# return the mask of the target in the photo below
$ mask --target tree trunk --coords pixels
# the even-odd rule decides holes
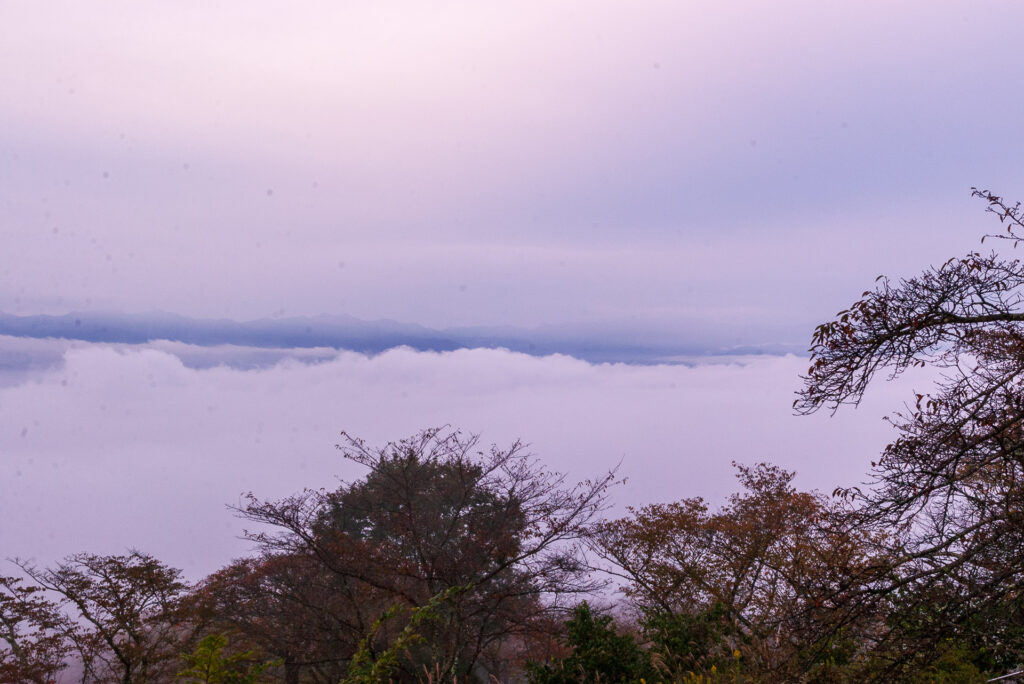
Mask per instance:
[[[284,664],[285,684],[299,684],[300,680],[299,678],[300,670],[299,664],[290,659],[286,658]]]

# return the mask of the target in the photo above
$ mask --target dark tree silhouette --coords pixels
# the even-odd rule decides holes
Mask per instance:
[[[261,656],[279,661],[286,683],[298,682],[303,672],[318,681],[339,682],[345,673],[347,662],[357,650],[359,642],[370,629],[375,618],[389,606],[384,596],[356,582],[327,571],[319,561],[309,555],[289,554],[265,554],[259,557],[237,560],[204,580],[197,591],[196,602],[204,607],[211,628],[230,635],[232,646],[237,650],[255,649]]]
[[[308,558],[334,577],[338,592],[350,592],[356,605],[367,598],[358,622],[369,625],[379,614],[381,600],[414,608],[455,587],[467,587],[447,600],[437,619],[424,624],[425,640],[411,651],[410,668],[428,667],[443,679],[470,671],[478,664],[500,665],[500,650],[510,638],[528,631],[534,618],[558,607],[562,597],[591,589],[593,582],[582,559],[583,544],[604,504],[606,491],[613,481],[613,474],[569,487],[563,475],[540,467],[518,441],[508,449],[479,449],[477,437],[434,429],[376,450],[348,435],[339,447],[344,457],[369,468],[366,478],[330,492],[309,490],[284,500],[267,502],[251,497],[240,516],[273,529],[251,534],[266,554]]]
[[[915,647],[891,646],[896,659],[936,652],[938,643],[958,635],[1004,664],[1024,661],[1024,636],[1017,626],[1024,610],[1024,361],[1024,267],[1019,260],[992,254],[969,253],[914,277],[895,282],[880,276],[874,289],[813,333],[811,364],[794,407],[803,414],[857,402],[879,371],[894,377],[915,365],[936,368],[937,379],[932,390],[915,396],[906,409],[890,419],[899,434],[874,465],[869,486],[836,491],[859,505],[853,523],[887,530],[892,544],[891,566],[879,566],[873,575],[863,578],[860,601],[886,601],[902,618],[892,620],[892,641],[914,634]],[[1024,218],[1019,204],[1010,204],[987,190],[972,190],[1006,228],[998,237],[1015,242],[1024,236]]]

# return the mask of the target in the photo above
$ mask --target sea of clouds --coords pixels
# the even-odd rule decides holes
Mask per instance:
[[[612,491],[614,509],[699,495],[717,504],[734,489],[732,462],[770,461],[798,471],[798,487],[826,490],[863,481],[870,461],[892,436],[882,417],[909,396],[909,381],[879,385],[859,410],[807,417],[792,416],[791,403],[807,360],[794,356],[730,357],[688,365],[591,364],[566,356],[533,357],[503,350],[470,349],[430,354],[401,348],[373,356],[327,349],[268,350],[227,347],[202,348],[167,341],[128,346],[0,337],[0,556],[32,558],[43,565],[74,552],[119,553],[132,546],[150,552],[196,579],[248,551],[250,544],[240,538],[244,525],[226,508],[250,491],[263,498],[279,498],[305,488],[331,488],[362,475],[363,469],[342,459],[335,448],[342,430],[377,445],[443,424],[481,435],[482,441],[506,446],[521,438],[543,462],[579,481],[617,467],[628,482]]]

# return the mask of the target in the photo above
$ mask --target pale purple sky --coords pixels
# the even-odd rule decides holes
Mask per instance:
[[[0,312],[29,315],[80,310],[151,311],[240,319],[288,315],[346,314],[440,327],[458,325],[644,327],[684,341],[714,334],[734,344],[789,344],[807,341],[812,326],[844,307],[880,274],[905,275],[973,248],[994,226],[968,191],[973,184],[1023,199],[1024,62],[1018,53],[1024,6],[1014,2],[586,2],[553,3],[6,2],[0,13]],[[691,368],[605,366],[479,350],[440,355],[398,351],[371,359],[345,353],[319,366],[295,359],[256,371],[181,367],[182,346],[67,345],[0,338],[5,359],[51,356],[62,361],[0,381],[0,554],[52,559],[67,552],[143,547],[197,574],[238,554],[237,524],[221,507],[244,489],[276,495],[330,484],[335,436],[341,428],[379,442],[447,422],[501,443],[522,436],[544,458],[582,478],[623,459],[626,504],[703,493],[719,498],[731,488],[728,461],[770,458],[800,470],[808,487],[850,483],[887,438],[879,416],[898,405],[898,391],[847,418],[796,420],[787,411],[804,360],[784,356]]]
[[[1014,3],[602,2],[560,3],[227,3],[89,2],[5,3],[0,10],[0,209],[7,257],[0,266],[0,310],[17,314],[96,308],[246,318],[285,314],[341,313],[434,325],[561,323],[645,319],[670,328],[747,323],[802,340],[806,326],[833,312],[879,272],[912,271],[923,261],[974,248],[983,219],[967,190],[980,184],[1011,195],[1021,182],[1024,63],[1016,52],[1024,8]]]

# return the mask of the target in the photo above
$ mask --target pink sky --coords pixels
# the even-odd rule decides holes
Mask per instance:
[[[582,2],[485,5],[473,3],[245,3],[65,3],[6,3],[0,14],[0,202],[8,257],[0,263],[0,310],[26,314],[100,308],[242,318],[289,314],[343,313],[437,326],[652,321],[668,328],[744,320],[776,337],[778,320],[792,339],[839,308],[878,273],[912,273],[922,264],[974,248],[987,224],[967,190],[979,184],[1009,195],[1021,184],[1018,126],[1024,107],[1012,84],[1024,79],[1014,28],[1024,16],[1020,5],[952,3],[639,3]]]

